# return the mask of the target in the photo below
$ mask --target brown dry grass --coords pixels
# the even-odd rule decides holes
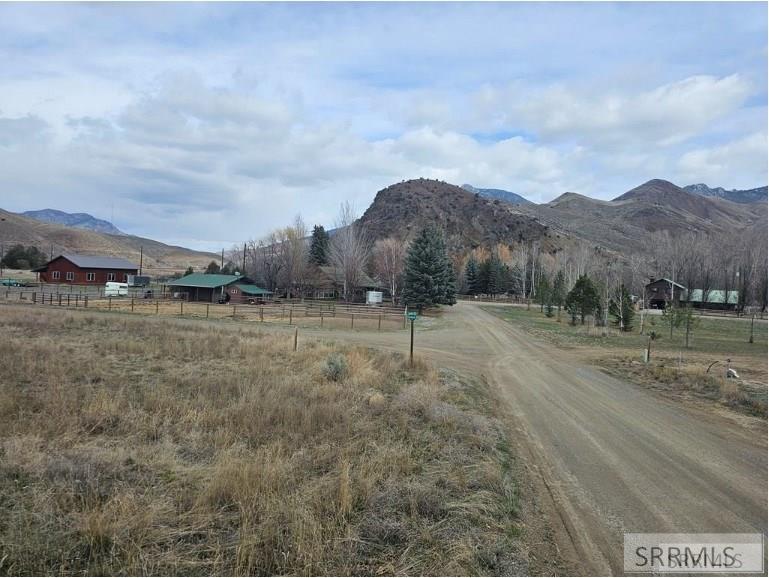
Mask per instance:
[[[295,354],[288,336],[262,334],[255,328],[4,306],[0,313],[5,338],[0,343],[0,574],[171,575],[232,574],[502,574],[526,572],[525,554],[519,538],[518,498],[507,437],[495,414],[498,405],[483,384],[467,384],[418,362],[411,371],[400,356],[309,341]],[[327,378],[327,362],[332,353],[344,356],[347,372],[337,382]]]

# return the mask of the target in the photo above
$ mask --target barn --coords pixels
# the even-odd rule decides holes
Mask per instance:
[[[61,254],[44,265],[32,271],[38,274],[38,280],[43,283],[54,283],[88,285],[103,285],[108,282],[127,282],[128,275],[137,275],[138,267],[129,261],[120,258],[74,254]]]
[[[238,303],[255,303],[272,298],[272,293],[255,285],[244,275],[232,275],[193,273],[167,284],[173,292],[183,293],[189,301],[217,302],[221,299],[225,299],[229,302]]]
[[[686,291],[685,287],[666,278],[653,279],[645,287],[645,296],[649,308],[656,309],[664,309],[669,302],[677,303],[680,301],[682,292]]]

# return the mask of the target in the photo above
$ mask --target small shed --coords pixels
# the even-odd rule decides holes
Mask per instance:
[[[653,280],[645,286],[645,297],[649,308],[656,309],[663,309],[670,303],[680,303],[681,295],[687,288],[667,278],[661,278]]]
[[[233,302],[248,303],[261,303],[272,299],[273,295],[272,292],[252,284],[244,283],[234,283],[226,288]]]

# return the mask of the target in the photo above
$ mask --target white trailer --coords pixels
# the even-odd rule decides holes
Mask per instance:
[[[104,296],[107,297],[111,297],[128,296],[128,283],[110,282],[105,283]]]
[[[381,304],[383,300],[383,293],[380,291],[366,291],[366,303],[370,305],[371,304]]]

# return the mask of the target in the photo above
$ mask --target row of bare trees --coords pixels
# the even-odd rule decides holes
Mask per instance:
[[[715,236],[695,231],[674,235],[666,231],[653,233],[637,252],[619,255],[586,242],[575,242],[556,252],[545,251],[538,241],[476,248],[455,261],[461,292],[466,292],[468,288],[462,285],[467,262],[483,263],[492,257],[508,268],[510,275],[509,285],[504,289],[526,298],[536,299],[543,278],[552,279],[561,271],[565,276],[567,289],[572,288],[581,276],[586,275],[597,282],[605,308],[612,299],[620,299],[623,287],[640,298],[651,278],[665,277],[690,289],[701,290],[703,300],[714,299],[714,290],[721,297],[728,300],[730,292],[737,291],[737,309],[754,306],[765,310],[767,305],[767,241],[765,228],[754,228]]]
[[[365,229],[359,222],[353,205],[346,202],[341,205],[331,236],[325,262],[314,265],[331,267],[341,281],[341,294],[345,300],[351,299],[356,288],[360,287],[364,272],[378,280],[382,286],[387,287],[394,303],[402,291],[402,281],[407,243],[401,239],[389,238],[373,242]],[[314,282],[314,266],[310,259],[310,246],[309,229],[299,214],[290,225],[275,230],[259,239],[250,239],[241,246],[232,247],[227,256],[230,262],[242,264],[245,273],[261,285],[276,293],[290,298],[304,295]]]

